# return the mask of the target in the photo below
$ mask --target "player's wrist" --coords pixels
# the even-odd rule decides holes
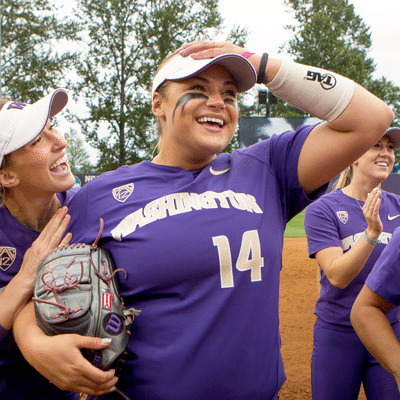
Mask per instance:
[[[367,229],[363,232],[363,236],[367,242],[374,245],[378,243],[379,236],[379,232],[378,234],[372,232],[372,233]]]
[[[34,284],[35,280],[27,274],[20,270],[11,280],[4,288],[3,292],[7,297],[10,303],[12,303],[17,307],[17,305],[22,306],[28,302],[31,297],[33,293]]]

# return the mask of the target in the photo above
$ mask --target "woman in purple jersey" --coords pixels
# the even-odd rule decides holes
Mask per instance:
[[[315,312],[318,317],[314,329],[314,341],[311,368],[312,398],[316,400],[357,399],[362,382],[367,399],[400,399],[395,380],[367,351],[351,326],[350,313],[353,304],[375,262],[390,239],[399,222],[395,220],[400,213],[400,200],[399,196],[381,190],[381,184],[391,172],[394,164],[394,148],[400,148],[400,128],[391,128],[376,144],[342,173],[334,191],[322,197],[306,208],[305,219],[305,227],[310,257],[316,258],[321,269],[321,282],[320,297],[316,305]],[[400,325],[398,321],[398,307],[388,316],[394,328],[400,338]]]
[[[32,296],[37,268],[46,253],[59,245],[70,220],[66,207],[61,206],[72,193],[66,193],[74,184],[74,178],[69,168],[66,155],[66,141],[49,120],[64,108],[68,100],[67,94],[62,88],[53,91],[47,96],[30,105],[18,101],[0,100],[0,109],[0,269],[0,399],[24,400],[28,398],[53,399],[73,399],[76,395],[62,392],[36,372],[24,359],[16,346],[11,328],[18,313]],[[68,234],[60,244],[67,244],[72,237]]]
[[[153,80],[152,110],[158,122],[160,138],[159,151],[151,162],[147,161],[110,172],[85,185],[68,205],[74,242],[92,243],[97,234],[99,217],[105,220],[100,245],[110,251],[117,266],[128,271],[127,280],[119,283],[126,307],[141,309],[142,313],[133,323],[126,361],[117,387],[131,399],[166,400],[276,399],[285,378],[280,350],[279,321],[279,276],[282,265],[283,235],[287,221],[325,191],[327,182],[343,170],[381,138],[392,121],[393,113],[383,102],[353,82],[333,72],[249,52],[242,48],[225,42],[206,41],[188,43],[162,63]],[[29,362],[60,388],[96,395],[110,392],[106,385],[115,383],[109,371],[94,375],[83,361],[77,335],[46,337],[35,324],[33,308],[31,304],[18,315],[15,332],[16,339]],[[278,97],[326,121],[315,126],[301,126],[294,132],[286,132],[246,148],[220,154],[232,138],[238,123],[237,94],[249,89],[257,82],[267,86]],[[119,399],[114,392],[104,398]],[[65,345],[66,337],[75,346]]]

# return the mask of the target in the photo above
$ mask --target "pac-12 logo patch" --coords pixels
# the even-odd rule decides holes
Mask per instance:
[[[129,198],[132,193],[134,188],[134,184],[133,183],[129,183],[129,184],[121,186],[117,188],[114,188],[112,192],[113,193],[113,197],[118,201],[123,203],[124,202]]]
[[[348,213],[345,211],[340,211],[336,212],[336,213],[340,221],[344,224],[346,224],[348,221]]]
[[[5,271],[12,265],[15,260],[16,256],[16,249],[11,247],[0,247],[0,268],[4,271]]]

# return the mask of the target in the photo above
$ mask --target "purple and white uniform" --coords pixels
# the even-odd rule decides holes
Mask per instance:
[[[400,306],[400,248],[399,244],[400,238],[400,227],[393,232],[392,240],[382,253],[367,279],[365,283],[370,289],[396,306]]]
[[[362,381],[368,398],[391,399],[400,399],[396,384],[392,375],[385,371],[363,346],[351,325],[350,312],[355,299],[362,288],[376,261],[387,244],[400,221],[392,218],[400,214],[400,197],[394,194],[382,191],[379,215],[383,224],[383,230],[370,256],[361,271],[345,289],[333,287],[321,268],[321,282],[320,296],[316,304],[315,313],[318,317],[314,329],[314,341],[311,372],[313,399],[357,399]],[[368,226],[361,208],[364,203],[348,196],[339,189],[320,198],[306,209],[304,223],[307,236],[309,256],[313,258],[318,251],[331,247],[341,247],[345,253],[352,248]],[[389,312],[388,317],[396,332],[400,333],[398,321],[399,308],[394,308]],[[374,393],[379,395],[374,398]]]
[[[48,381],[26,362],[15,343],[12,331],[6,330],[0,325],[0,399],[24,400],[29,399],[53,400],[57,399],[66,400],[78,399],[78,395],[62,391]],[[19,270],[25,253],[30,247],[34,240],[36,240],[40,233],[25,226],[16,221],[3,205],[0,209],[0,288],[6,286]],[[71,199],[78,189],[73,189],[63,193],[59,193],[58,196],[62,204]]]
[[[296,133],[288,132],[247,148],[220,155],[202,170],[192,171],[145,162],[106,173],[86,185],[68,206],[72,218],[70,229],[76,242],[92,243],[98,233],[100,216],[106,223],[100,245],[110,251],[118,267],[126,269],[129,278],[119,284],[127,308],[132,306],[143,311],[133,322],[128,357],[117,387],[131,398],[172,400],[275,399],[285,379],[280,349],[278,307],[280,270],[282,266],[283,235],[286,222],[310,203],[298,182],[297,167],[300,150],[312,127],[300,127]],[[112,394],[105,398],[119,398]],[[325,188],[314,194],[319,195]]]

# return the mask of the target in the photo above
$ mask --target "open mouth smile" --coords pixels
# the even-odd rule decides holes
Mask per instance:
[[[220,128],[222,128],[225,124],[225,123],[222,119],[216,118],[206,117],[202,117],[197,119],[197,122],[201,124],[209,124],[213,126],[217,126]]]
[[[64,154],[64,155],[51,165],[49,169],[52,173],[59,174],[69,174],[70,170],[68,163],[68,159],[66,154]]]

